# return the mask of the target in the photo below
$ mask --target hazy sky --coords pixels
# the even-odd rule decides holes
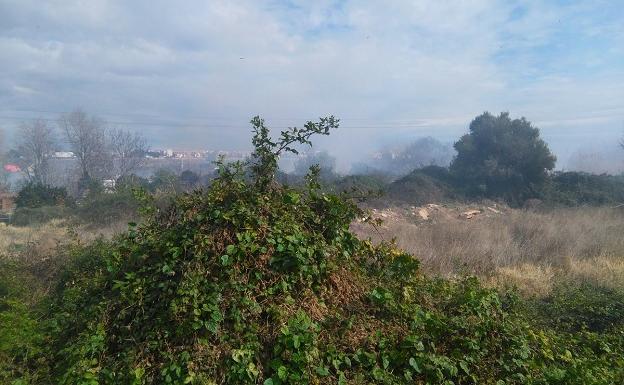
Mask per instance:
[[[591,142],[613,147],[624,130],[624,8],[621,0],[555,1],[364,1],[208,1],[0,0],[0,126],[9,132],[20,120],[39,116],[55,120],[59,113],[79,106],[108,120],[112,124],[146,131],[156,147],[201,148],[247,148],[249,117],[260,114],[276,127],[297,124],[320,115],[333,114],[342,119],[343,129],[320,145],[351,154],[380,145],[429,134],[451,142],[464,132],[471,118],[484,111],[510,111],[512,116],[524,116],[537,124],[562,161],[574,148]]]

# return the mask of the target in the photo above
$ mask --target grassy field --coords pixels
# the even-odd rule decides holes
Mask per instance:
[[[562,281],[595,283],[610,288],[624,288],[624,208],[595,207],[577,208],[563,208],[545,211],[512,209],[485,203],[471,206],[455,205],[412,207],[394,207],[383,210],[375,210],[374,215],[384,221],[379,227],[354,222],[353,229],[361,238],[370,238],[376,242],[395,239],[398,246],[418,257],[425,273],[447,277],[475,275],[485,283],[503,289],[513,285],[523,294],[542,297],[548,295],[556,282]],[[121,222],[101,228],[87,227],[72,227],[64,220],[53,220],[44,224],[21,227],[0,225],[0,257],[4,262],[18,260],[45,275],[47,269],[62,262],[58,261],[62,254],[58,251],[73,240],[87,242],[101,236],[109,238],[127,227]],[[481,211],[473,219],[467,219],[462,214],[473,210]],[[428,219],[421,218],[422,209],[426,210]]]
[[[485,282],[498,287],[515,286],[526,295],[544,296],[549,294],[555,281],[585,281],[613,288],[624,288],[624,210],[620,208],[563,208],[545,211],[522,210],[484,204],[469,206],[442,206],[430,208],[396,208],[379,211],[375,213],[385,222],[378,228],[356,223],[353,228],[362,237],[371,237],[374,241],[396,239],[398,246],[418,257],[427,272],[443,276],[476,275]],[[476,209],[482,212],[471,219],[467,219],[462,214]],[[427,210],[429,217],[425,221],[418,213],[423,209]]]

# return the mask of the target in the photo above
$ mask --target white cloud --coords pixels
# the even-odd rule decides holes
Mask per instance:
[[[256,112],[278,126],[299,123],[304,119],[330,113],[343,117],[344,130],[332,138],[335,148],[356,133],[363,146],[384,135],[416,136],[424,132],[447,136],[461,132],[472,117],[485,110],[496,112],[506,110],[544,124],[544,131],[573,127],[590,135],[597,124],[612,128],[624,119],[620,106],[624,100],[624,66],[615,59],[624,59],[622,17],[607,17],[617,2],[580,1],[568,6],[548,1],[349,1],[210,1],[87,1],[0,1],[0,49],[4,56],[0,64],[0,103],[4,111],[22,109],[64,111],[79,105],[114,120],[134,122],[176,122],[174,126],[135,125],[173,142],[238,147],[246,145],[247,120]],[[201,122],[215,128],[198,127]],[[603,51],[592,47],[601,43]]]

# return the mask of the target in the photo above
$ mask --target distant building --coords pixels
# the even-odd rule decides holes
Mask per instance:
[[[72,152],[68,151],[57,151],[59,152],[54,152],[53,157],[56,158],[64,159],[69,158],[74,158],[75,156],[76,155]]]

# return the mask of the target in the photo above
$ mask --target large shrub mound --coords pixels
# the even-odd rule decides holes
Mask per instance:
[[[168,209],[155,209],[143,195],[145,220],[112,242],[102,241],[74,248],[74,262],[63,278],[50,309],[49,351],[55,383],[66,384],[443,384],[607,383],[622,380],[621,371],[604,369],[609,365],[623,365],[616,350],[598,346],[568,347],[549,333],[534,331],[514,310],[513,301],[481,287],[475,279],[452,281],[426,278],[418,272],[418,260],[388,244],[374,245],[356,238],[348,229],[353,220],[366,218],[357,206],[344,197],[322,192],[317,182],[318,170],[312,169],[305,189],[294,190],[274,182],[278,156],[294,143],[308,143],[312,134],[327,134],[338,122],[330,117],[283,133],[278,140],[271,139],[262,119],[253,119],[255,153],[248,172],[243,164],[221,165],[220,175],[207,190],[179,195]]]

